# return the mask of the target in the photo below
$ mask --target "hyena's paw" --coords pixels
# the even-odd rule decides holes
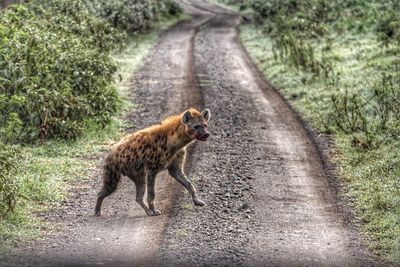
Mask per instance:
[[[205,204],[206,203],[198,198],[194,198],[193,201],[195,205],[200,206],[204,206]]]
[[[100,217],[101,215],[102,217],[102,212],[100,210],[96,210],[98,211],[95,211],[94,216]]]
[[[150,210],[146,213],[150,216],[156,216],[161,215],[161,212],[157,209],[148,209]]]

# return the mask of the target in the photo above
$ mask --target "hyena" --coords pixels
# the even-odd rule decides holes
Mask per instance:
[[[115,191],[122,175],[128,176],[135,184],[136,188],[136,201],[144,209],[147,214],[152,216],[162,214],[155,207],[154,203],[155,195],[155,181],[157,173],[163,170],[168,169],[169,174],[185,187],[190,193],[195,205],[203,206],[205,204],[197,195],[195,187],[185,174],[183,168],[185,160],[187,145],[196,140],[206,141],[210,134],[207,128],[211,114],[209,109],[204,109],[201,113],[197,110],[192,108],[179,115],[173,116],[166,119],[159,124],[150,127],[139,131],[127,136],[114,146],[106,159],[103,175],[103,185],[101,191],[99,192],[95,209],[95,215],[101,216],[101,206],[104,199]],[[146,189],[147,185],[147,205],[144,200],[144,196]]]

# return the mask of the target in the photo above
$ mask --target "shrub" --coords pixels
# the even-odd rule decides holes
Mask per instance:
[[[176,16],[180,15],[183,11],[181,7],[175,1],[171,0],[167,0],[163,1],[159,1],[161,14],[163,16],[169,17],[170,16]]]
[[[160,17],[168,12],[173,12],[178,10],[171,8],[175,5],[168,1],[166,3],[160,4],[164,1],[140,0],[96,0],[89,4],[92,10],[97,16],[106,20],[114,27],[125,31],[131,34],[142,33],[148,31]],[[171,10],[166,9],[170,6]]]
[[[110,52],[123,46],[128,34],[135,34],[149,30],[161,16],[177,14],[182,10],[172,1],[136,0],[135,1],[121,0],[106,1],[102,0],[89,1],[69,0],[35,0],[26,4],[12,7],[2,12],[0,20],[0,132],[2,141],[11,142],[34,142],[39,139],[43,141],[49,138],[60,138],[69,139],[79,137],[88,121],[93,121],[105,125],[118,108],[118,96],[113,84],[113,74],[117,70],[110,57]]]
[[[125,33],[118,30],[102,19],[93,15],[84,1],[76,0],[35,0],[27,7],[31,10],[39,17],[48,21],[54,31],[61,33],[64,35],[72,35],[76,38],[84,39],[86,45],[97,47],[102,51],[107,52],[123,47],[125,41],[127,37]]]
[[[99,44],[96,38],[87,40],[82,38],[85,34],[84,30],[86,22],[78,23],[74,30],[68,27],[72,19],[63,18],[67,13],[60,12],[59,24],[54,25],[54,21],[46,19],[52,13],[37,5],[35,9],[41,12],[35,13],[24,6],[16,6],[3,12],[0,21],[0,89],[0,126],[0,131],[7,142],[30,142],[38,139],[55,138],[75,138],[80,135],[87,120],[93,120],[103,124],[107,123],[117,108],[118,98],[116,91],[112,84],[112,76],[116,69],[106,51],[110,50],[110,46]],[[65,1],[67,2],[72,5],[76,1]],[[86,34],[93,30],[88,28]],[[49,3],[49,11],[53,8]],[[56,6],[57,1],[51,2]]]
[[[299,10],[299,2],[295,0],[285,0],[281,1],[277,0],[252,0],[250,6],[255,10],[256,14],[256,21],[262,22],[267,19],[272,22],[278,15],[294,14],[293,13]]]
[[[258,0],[254,0],[251,5],[256,12],[256,21],[263,24],[264,30],[273,36],[288,33],[295,34],[301,37],[314,38],[322,35],[326,32],[326,28],[325,24],[333,18],[336,14],[333,10],[333,4],[325,0],[313,0],[305,1],[283,0],[285,1],[273,0],[264,1]]]
[[[162,1],[158,0],[113,0],[109,1],[105,0],[96,0],[88,2],[88,4],[92,11],[92,13],[101,18],[106,20],[114,27],[125,31],[131,34],[143,33],[147,31],[162,17],[166,17],[179,15],[182,11],[181,7],[175,2],[171,0],[166,0]]]
[[[4,218],[7,214],[13,210],[16,204],[17,197],[20,195],[19,185],[15,182],[18,180],[11,176],[15,168],[17,156],[18,155],[16,151],[2,143],[0,143],[0,220]]]

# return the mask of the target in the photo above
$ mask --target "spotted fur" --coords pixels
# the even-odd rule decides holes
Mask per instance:
[[[168,169],[170,175],[183,185],[191,194],[194,204],[202,206],[205,203],[198,198],[195,187],[182,170],[185,161],[187,145],[196,140],[205,141],[209,135],[207,122],[210,118],[210,111],[206,109],[201,113],[197,110],[192,108],[180,114],[170,117],[158,124],[139,131],[127,136],[114,146],[106,159],[103,174],[103,186],[98,195],[95,211],[95,215],[101,215],[101,206],[104,199],[115,191],[119,182],[121,175],[129,177],[136,185],[136,200],[148,215],[158,215],[161,213],[155,207],[154,203],[155,193],[154,189],[156,174],[161,171]],[[146,190],[147,185],[147,205],[144,200],[144,194]]]

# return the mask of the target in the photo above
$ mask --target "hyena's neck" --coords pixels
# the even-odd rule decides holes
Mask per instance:
[[[187,145],[193,141],[193,139],[187,135],[185,128],[185,127],[181,122],[181,121],[180,117],[179,117],[169,121],[170,125],[169,126],[169,131],[167,132],[168,138],[167,137],[168,147],[174,151],[177,151],[183,148]]]

